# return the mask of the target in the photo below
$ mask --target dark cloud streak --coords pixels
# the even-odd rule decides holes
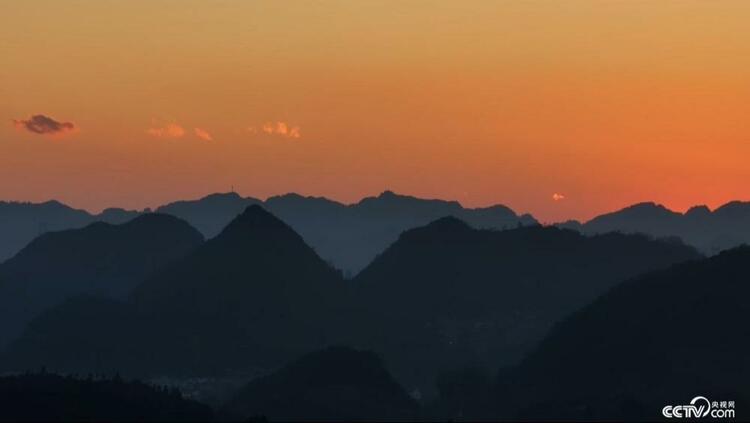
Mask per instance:
[[[60,134],[74,130],[76,126],[71,122],[59,122],[50,117],[41,114],[37,114],[28,119],[13,120],[14,125],[18,128],[24,129],[35,134],[48,135]]]

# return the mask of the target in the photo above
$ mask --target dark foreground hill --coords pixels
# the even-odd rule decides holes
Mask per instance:
[[[370,319],[359,342],[384,354],[393,365],[396,374],[421,387],[431,385],[437,372],[467,365],[494,368],[515,363],[540,340],[557,320],[583,306],[621,281],[647,271],[666,267],[674,263],[701,257],[694,249],[679,243],[652,240],[644,236],[615,234],[587,237],[576,232],[549,227],[525,227],[503,231],[477,230],[454,218],[443,218],[424,227],[406,232],[354,280],[361,307],[368,310]]]
[[[29,369],[44,365],[53,370],[60,371],[116,370],[138,375],[200,375],[251,374],[260,369],[282,365],[294,356],[331,344],[341,328],[350,324],[339,311],[347,291],[340,273],[326,264],[292,229],[259,206],[251,206],[229,224],[225,230],[184,257],[163,268],[137,287],[127,302],[115,303],[92,298],[71,301],[42,315],[33,321],[24,335],[10,346],[3,357],[2,367],[12,369]]]
[[[405,420],[416,418],[418,405],[390,375],[376,354],[344,347],[332,347],[321,351],[310,353],[274,372],[251,382],[239,391],[225,407],[226,413],[246,418],[264,416],[272,421],[360,421]]]
[[[141,282],[151,273],[197,247],[203,240],[202,235],[185,222],[172,216],[156,214],[145,214],[124,224],[114,225],[100,222],[81,228],[43,234],[10,259],[0,265],[0,348],[16,336],[30,319],[45,309],[78,295],[95,295],[110,298],[125,298],[137,284]]]
[[[689,404],[691,399],[700,395],[712,401],[735,401],[738,416],[750,403],[747,387],[750,379],[750,333],[745,322],[750,311],[749,295],[750,247],[741,247],[708,259],[677,265],[667,270],[650,273],[619,285],[593,303],[558,324],[541,344],[517,369],[500,375],[501,391],[495,400],[505,411],[515,409],[515,416],[534,420],[565,419],[617,420],[627,419],[646,420],[660,419],[663,406]]]
[[[196,402],[184,399],[177,391],[153,387],[136,381],[128,382],[118,378],[108,379],[80,379],[72,377],[65,377],[43,372],[41,373],[0,377],[0,421],[20,422],[25,421],[39,422],[44,421],[207,421],[212,419],[213,413],[210,408]]]
[[[20,336],[12,342],[0,355],[0,373],[35,370],[44,367],[56,372],[113,374],[117,372],[132,376],[149,375],[148,370],[154,370],[153,362],[161,353],[156,347],[155,341],[159,339],[160,328],[153,322],[148,321],[136,311],[132,304],[112,299],[85,296],[71,299],[46,310],[32,320]]]

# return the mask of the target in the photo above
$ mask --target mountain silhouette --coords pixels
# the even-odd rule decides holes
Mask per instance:
[[[712,211],[705,206],[693,206],[685,214],[672,211],[661,205],[650,202],[637,204],[618,211],[598,216],[585,223],[570,221],[558,224],[562,227],[578,230],[588,234],[593,234],[617,231],[627,233],[642,233],[657,237],[678,237],[707,254],[712,254],[750,242],[750,203],[735,201],[726,204]]]
[[[95,295],[112,298],[125,298],[136,285],[141,282],[151,273],[197,247],[203,240],[202,235],[183,221],[172,216],[157,214],[147,214],[120,225],[97,222],[80,229],[45,233],[34,240],[12,258],[0,264],[0,346],[4,345],[21,331],[26,322],[44,309],[60,303],[69,298],[84,294]]]
[[[504,399],[498,406],[512,408],[514,404],[525,404],[516,416],[533,420],[564,419],[620,420],[625,419],[648,420],[661,419],[660,408],[670,404],[685,404],[698,394],[713,400],[735,400],[739,407],[750,402],[746,383],[750,375],[750,335],[743,327],[750,308],[747,300],[750,290],[746,274],[750,268],[750,247],[740,247],[707,259],[689,262],[634,278],[615,287],[590,305],[573,314],[556,326],[539,346],[516,370],[500,376]]]
[[[108,209],[99,215],[92,215],[85,211],[71,208],[57,201],[50,201],[38,204],[0,201],[0,262],[11,257],[36,237],[47,232],[79,228],[96,221],[102,221],[115,224],[122,223],[135,217],[139,213],[120,209]]]
[[[295,357],[335,344],[375,351],[388,358],[388,369],[403,385],[429,395],[438,374],[456,374],[455,370],[474,366],[492,371],[515,364],[536,347],[558,320],[589,304],[612,287],[639,274],[702,257],[694,248],[673,240],[656,240],[644,235],[609,234],[590,236],[554,227],[522,226],[502,231],[474,228],[457,217],[445,217],[405,232],[353,280],[347,281],[320,257],[292,227],[258,205],[251,205],[238,215],[219,234],[147,275],[125,300],[79,296],[44,311],[27,325],[26,329],[0,356],[0,371],[21,371],[45,366],[59,372],[116,372],[139,377],[164,376],[253,377],[283,366]],[[441,392],[455,392],[450,386],[465,383],[460,380],[441,384]],[[446,394],[446,398],[467,398],[460,393]],[[447,406],[434,409],[462,410],[466,407]],[[333,207],[322,200],[316,207]]]
[[[468,364],[491,368],[515,363],[542,337],[555,321],[589,302],[619,282],[645,271],[666,267],[674,263],[701,257],[693,248],[679,243],[652,240],[642,235],[611,234],[588,237],[573,231],[549,227],[523,227],[504,231],[478,230],[455,218],[449,217],[403,233],[398,240],[353,280],[362,309],[370,310],[370,326],[363,330],[359,344],[376,349],[388,357],[398,377],[421,388],[429,387],[438,371]]]
[[[6,369],[27,369],[45,365],[56,371],[84,371],[95,362],[102,370],[115,369],[135,375],[191,375],[254,374],[258,370],[281,365],[293,357],[334,342],[335,327],[345,326],[339,308],[348,290],[339,272],[328,265],[286,224],[255,204],[249,207],[232,221],[220,234],[155,273],[134,289],[132,294],[124,303],[110,304],[94,298],[71,301],[34,319],[24,334],[8,348],[3,359]],[[118,329],[107,335],[103,328],[109,324]],[[97,322],[85,323],[96,315]]]
[[[155,348],[164,328],[140,314],[132,304],[120,300],[84,295],[66,300],[41,312],[30,321],[20,336],[16,337],[0,355],[0,373],[34,370],[43,367],[65,374],[76,373],[91,373],[112,374],[116,372],[132,376],[150,376],[149,372],[156,369],[154,354],[159,352]]]
[[[213,413],[210,408],[197,402],[184,399],[178,391],[152,386],[136,381],[125,381],[118,377],[108,378],[90,376],[84,379],[41,372],[37,373],[0,377],[0,421],[22,422],[57,421],[207,421],[213,419]]]
[[[406,230],[421,226],[444,216],[455,216],[477,228],[507,229],[522,225],[534,225],[538,223],[530,214],[518,215],[507,207],[499,205],[483,208],[465,208],[455,201],[421,199],[386,191],[377,196],[364,198],[358,203],[347,205],[320,197],[307,197],[293,193],[269,198],[265,201],[232,193],[216,193],[196,200],[178,201],[161,206],[156,211],[182,218],[198,229],[207,239],[215,236],[249,205],[261,205],[286,222],[324,259],[350,276],[358,273]],[[598,234],[610,232],[643,233],[659,238],[678,237],[707,254],[714,254],[722,250],[750,242],[750,211],[750,202],[732,201],[712,211],[705,206],[695,206],[682,215],[655,203],[639,203],[615,212],[603,214],[583,223],[574,220],[558,223],[559,227],[577,230],[587,234]],[[0,262],[10,257],[41,233],[81,227],[96,221],[118,224],[136,217],[142,212],[112,208],[95,215],[71,208],[56,201],[39,204],[0,202]]]
[[[178,201],[161,206],[156,209],[156,213],[163,213],[173,215],[185,220],[204,234],[205,238],[212,238],[221,232],[227,224],[244,211],[249,205],[262,204],[261,200],[248,197],[244,198],[233,192],[231,193],[218,193],[209,195],[198,200]]]
[[[157,208],[158,212],[173,214],[186,220],[200,230],[209,238],[216,235],[231,220],[249,205],[262,204],[266,209],[286,222],[312,247],[326,260],[349,274],[354,274],[363,268],[379,253],[396,240],[402,231],[423,225],[442,217],[452,215],[463,219],[475,227],[501,229],[538,223],[529,215],[518,216],[507,207],[502,206],[474,209],[463,208],[457,201],[427,200],[386,191],[376,197],[369,197],[351,205],[346,205],[320,197],[306,197],[294,194],[271,197],[264,202],[253,198],[243,198],[235,193],[215,194],[193,201],[182,201]]]
[[[186,369],[204,368],[208,365],[226,368],[251,364],[266,366],[282,364],[284,360],[328,343],[329,324],[340,318],[335,311],[346,289],[340,272],[327,265],[290,227],[258,205],[252,205],[237,217],[218,235],[187,256],[146,281],[134,291],[133,300],[141,311],[157,316],[160,321],[169,325],[165,348],[177,349],[187,361]],[[219,373],[220,368],[205,369]]]
[[[417,405],[387,371],[380,358],[372,352],[360,351],[345,347],[331,347],[324,350],[310,353],[272,373],[254,380],[240,390],[225,406],[226,412],[246,418],[264,416],[272,421],[379,421],[391,419],[403,420],[416,417]]]

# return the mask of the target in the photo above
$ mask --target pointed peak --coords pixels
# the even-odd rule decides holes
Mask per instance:
[[[277,234],[279,235],[283,233],[294,234],[295,237],[300,237],[290,227],[260,205],[254,204],[245,208],[244,211],[232,220],[216,238],[222,238],[238,236],[243,237],[252,234]]]
[[[390,190],[385,190],[377,197],[379,198],[383,198],[385,199],[390,198],[394,198],[401,197],[401,196]]]
[[[268,211],[262,206],[257,204],[252,204],[244,209],[244,211],[233,220],[236,221],[243,221],[257,223],[269,223],[274,222],[283,223],[278,218]]]

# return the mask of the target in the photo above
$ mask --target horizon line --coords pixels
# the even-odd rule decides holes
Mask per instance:
[[[588,219],[581,219],[577,218],[553,221],[542,221],[530,211],[520,212],[505,203],[497,202],[485,206],[467,207],[459,200],[453,199],[420,197],[415,195],[399,193],[390,189],[386,189],[375,195],[366,195],[353,202],[346,202],[320,195],[307,195],[292,191],[280,194],[269,195],[264,198],[257,196],[245,196],[232,189],[228,191],[218,191],[192,198],[171,200],[155,206],[149,206],[141,208],[128,208],[111,205],[95,211],[89,208],[75,206],[70,203],[53,198],[41,201],[23,200],[12,200],[0,199],[0,203],[13,204],[22,204],[39,205],[49,203],[57,203],[77,211],[81,211],[94,216],[113,209],[139,213],[150,212],[155,212],[158,208],[179,202],[192,202],[199,201],[214,195],[229,195],[233,194],[240,198],[257,200],[264,203],[273,198],[293,195],[308,199],[321,199],[347,207],[355,206],[365,200],[371,198],[377,198],[389,193],[399,197],[404,197],[427,201],[438,201],[458,204],[461,208],[469,210],[486,209],[498,206],[508,208],[519,217],[529,215],[543,225],[551,225],[572,222],[586,223],[598,217],[614,213],[640,205],[650,205],[662,208],[669,212],[685,216],[691,209],[704,207],[712,213],[724,207],[734,203],[748,204],[750,200],[731,200],[713,208],[704,203],[691,205],[684,212],[670,208],[662,203],[652,200],[647,200],[631,203],[594,216]]]

